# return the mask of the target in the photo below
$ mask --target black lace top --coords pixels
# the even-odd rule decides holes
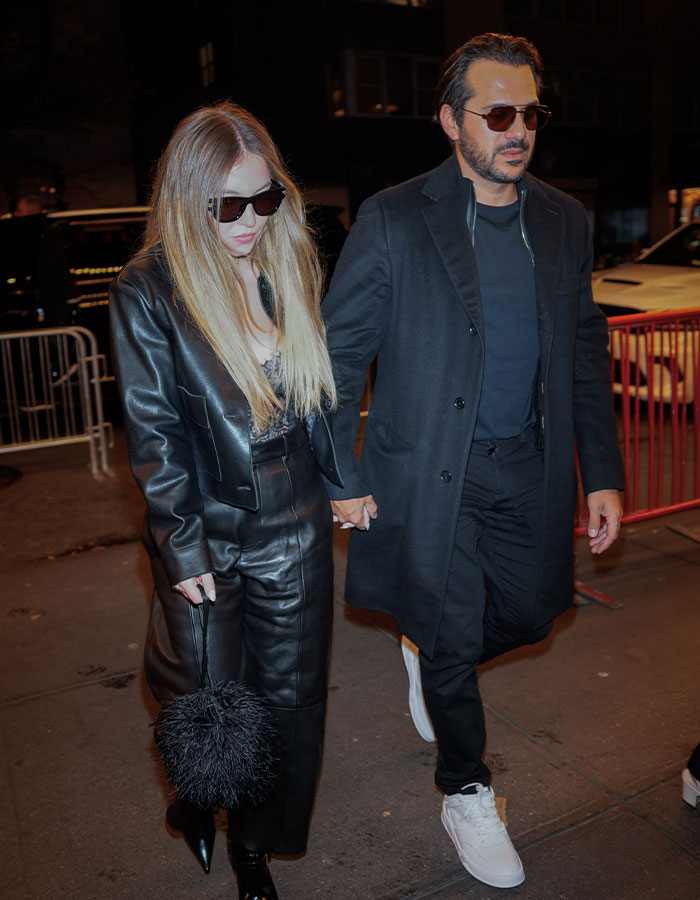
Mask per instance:
[[[299,421],[295,414],[292,404],[287,402],[281,381],[281,355],[279,350],[261,365],[275,393],[285,405],[283,409],[279,410],[275,418],[266,429],[260,432],[255,428],[252,416],[249,409],[249,430],[251,443],[256,444],[271,440],[292,430]]]

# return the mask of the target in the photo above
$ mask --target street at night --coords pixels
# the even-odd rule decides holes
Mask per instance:
[[[0,34],[0,498],[0,897],[5,900],[619,900],[697,900],[700,895],[700,432],[700,105],[697,88],[700,6],[685,0],[279,0],[177,7],[162,0],[7,0]]]

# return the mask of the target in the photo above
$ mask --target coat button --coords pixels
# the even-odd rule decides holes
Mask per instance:
[[[469,333],[472,335],[476,335],[477,331],[473,323],[470,323],[469,328]]]
[[[460,397],[457,397],[454,401],[454,406],[459,410],[460,410],[464,409],[465,403],[464,399]]]
[[[441,480],[446,483],[450,481],[452,477],[451,473],[447,470],[443,470],[440,475]]]

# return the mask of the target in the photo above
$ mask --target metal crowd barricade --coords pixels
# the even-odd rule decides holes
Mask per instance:
[[[64,327],[0,333],[0,363],[2,375],[0,386],[0,454],[84,442],[88,443],[91,473],[98,480],[112,474],[108,464],[107,447],[111,424],[104,421],[100,367],[104,358],[99,354],[95,336],[84,327]]]
[[[680,311],[609,317],[611,369],[617,411],[620,442],[625,468],[626,483],[623,524],[628,524],[658,516],[700,506],[700,308]],[[577,533],[584,534],[587,510],[581,497],[577,515]]]

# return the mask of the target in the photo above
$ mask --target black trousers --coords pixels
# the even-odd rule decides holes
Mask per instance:
[[[700,744],[698,744],[694,750],[688,762],[687,766],[691,774],[696,780],[700,780]]]
[[[216,602],[210,607],[209,630],[210,670],[214,681],[242,679],[268,701],[282,742],[277,749],[276,784],[271,796],[259,807],[229,811],[229,835],[233,843],[252,849],[294,856],[305,850],[321,758],[325,717],[333,597],[332,518],[329,502],[303,427],[253,449],[254,472],[260,503],[258,512],[249,512],[205,497],[204,515],[216,582]],[[146,674],[155,696],[160,700],[198,689],[201,654],[201,629],[198,611],[171,587],[156,554],[151,558],[156,590],[153,601],[146,651]]]
[[[482,758],[486,739],[483,707],[477,680],[477,664],[521,645],[536,642],[550,633],[551,625],[535,630],[533,624],[539,585],[538,561],[541,540],[543,507],[543,454],[535,446],[534,429],[528,429],[523,435],[505,440],[473,442],[467,467],[444,608],[433,659],[420,655],[421,676],[426,705],[432,720],[438,743],[436,783],[447,795],[457,793],[470,783],[490,783],[490,772]]]

